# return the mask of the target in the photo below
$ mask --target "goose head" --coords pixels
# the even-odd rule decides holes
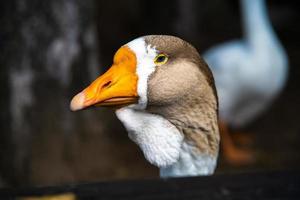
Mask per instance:
[[[156,35],[151,35],[138,38],[121,47],[114,55],[113,63],[110,69],[93,82],[85,89],[74,97],[70,104],[71,110],[75,111],[94,106],[107,106],[116,108],[116,114],[127,130],[130,138],[139,145],[147,160],[154,165],[160,168],[161,176],[187,176],[212,174],[215,168],[218,155],[219,143],[219,132],[217,122],[217,111],[218,105],[216,92],[212,75],[208,67],[199,55],[196,49],[186,42],[174,36]]]

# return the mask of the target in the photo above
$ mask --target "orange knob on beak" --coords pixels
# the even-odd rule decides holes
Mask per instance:
[[[92,106],[125,106],[131,104],[137,103],[138,99],[137,90],[137,82],[138,78],[136,74],[136,55],[127,47],[125,46],[120,48],[117,52],[114,57],[114,62],[110,69],[101,76],[99,77],[80,93],[74,96],[70,104],[70,107],[72,111],[80,110]]]

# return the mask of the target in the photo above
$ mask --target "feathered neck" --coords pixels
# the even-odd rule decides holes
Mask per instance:
[[[169,166],[160,168],[160,177],[171,177],[192,176],[198,176],[209,175],[213,174],[217,163],[217,156],[213,155],[211,155],[199,152],[197,148],[196,150],[194,144],[189,144],[189,142],[185,141],[183,141],[181,148],[180,156],[179,157],[177,162]]]
[[[217,120],[217,103],[215,95],[212,91],[206,91],[206,98],[200,95],[194,95],[186,96],[184,101],[173,102],[174,104],[166,106],[151,106],[146,110],[150,113],[158,114],[170,122],[183,134],[184,138],[180,148],[180,153],[176,162],[168,166],[160,168],[160,173],[162,177],[186,176],[209,175],[213,173],[216,166],[219,148],[219,132]],[[199,91],[191,91],[191,93],[199,94]],[[212,88],[207,88],[207,90],[212,90]]]
[[[205,121],[203,125],[194,123],[190,125],[186,124],[185,120],[181,121],[174,118],[169,120],[160,115],[130,108],[123,108],[116,111],[116,115],[121,120],[128,132],[129,138],[139,145],[144,154],[145,158],[151,163],[160,168],[160,173],[161,177],[193,176],[200,175],[209,175],[213,173],[217,163],[219,137],[218,133],[218,129],[210,119]],[[212,116],[211,120],[215,120]],[[192,117],[190,122],[193,122]]]
[[[241,0],[241,5],[243,24],[244,33],[247,40],[248,44],[254,47],[264,46],[266,42],[270,43],[271,42],[276,44],[277,40],[276,36],[269,19],[267,10],[265,0]]]

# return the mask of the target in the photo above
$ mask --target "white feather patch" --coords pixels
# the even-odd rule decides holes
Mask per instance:
[[[164,167],[172,165],[178,161],[181,149],[181,145],[184,137],[175,126],[161,116],[148,113],[139,110],[135,110],[130,108],[122,108],[116,111],[117,117],[121,120],[128,132],[129,137],[136,143],[137,143],[142,150],[146,159],[152,164],[158,167]]]
[[[147,45],[143,37],[134,40],[128,43],[127,45],[136,55],[137,61],[137,65],[136,72],[138,76],[138,79],[137,92],[139,96],[139,100],[138,104],[133,107],[140,109],[145,109],[147,105],[147,89],[148,79],[151,74],[155,71],[155,67],[154,60],[157,55],[157,52],[154,47]]]
[[[213,174],[216,167],[217,161],[217,156],[212,157],[212,156],[206,154],[202,154],[194,147],[190,145],[185,142],[183,142],[179,158],[177,162],[170,166],[160,168],[160,176],[163,177],[175,177],[190,176],[209,175]]]

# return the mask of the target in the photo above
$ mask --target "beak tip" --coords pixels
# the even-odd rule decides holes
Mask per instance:
[[[76,111],[80,110],[84,108],[85,95],[82,92],[73,97],[73,99],[72,99],[70,104],[70,108],[72,111]]]

